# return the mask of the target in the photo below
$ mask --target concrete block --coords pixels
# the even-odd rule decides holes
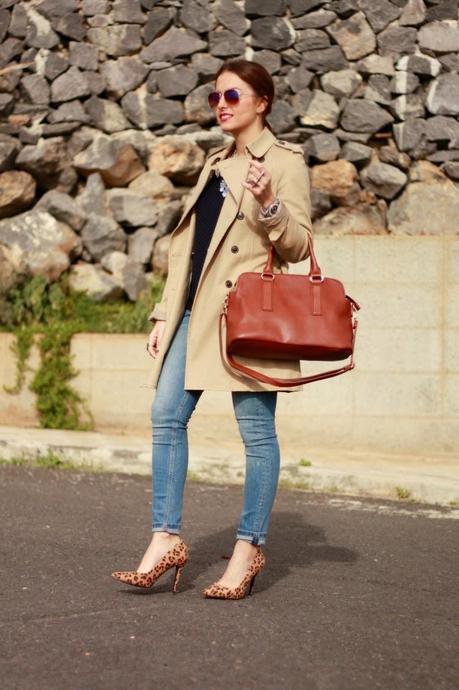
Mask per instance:
[[[430,285],[402,285],[389,283],[382,285],[363,285],[359,283],[349,287],[348,294],[355,298],[361,306],[361,310],[356,315],[359,322],[359,329],[374,328],[378,329],[387,328],[403,328],[407,330],[418,327],[429,328],[439,328],[441,323],[441,295],[439,290],[434,290]]]
[[[427,284],[436,285],[440,284],[443,268],[443,237],[407,237],[377,236],[371,237],[355,236],[355,270],[356,282],[371,284],[377,283],[386,285],[392,283],[413,285],[418,284]]]
[[[447,417],[459,417],[459,374],[448,374],[446,378],[445,387],[445,408],[444,412]]]
[[[324,276],[331,277],[340,280],[346,289],[348,283],[353,282],[354,278],[354,237],[320,237],[314,239],[314,249],[317,260]],[[289,264],[289,272],[297,274],[307,274],[309,271],[309,259],[295,264]]]
[[[446,249],[446,279],[448,284],[459,284],[459,238],[448,237],[445,241],[447,242]]]
[[[459,329],[447,329],[444,333],[444,366],[447,372],[459,372]]]
[[[354,420],[353,433],[353,448],[371,453],[377,450],[384,453],[420,454],[450,452],[454,450],[459,451],[459,433],[454,440],[449,439],[449,445],[444,438],[444,421],[440,416],[435,419],[427,417],[399,416],[395,422],[393,416],[356,416]]]
[[[83,369],[89,358],[92,368],[97,370],[106,369],[104,370],[124,371],[128,369],[137,370],[144,365],[146,372],[150,359],[146,351],[147,334],[107,334],[91,333],[76,335],[75,340],[75,353],[83,357],[81,364]],[[89,342],[83,345],[81,341],[82,337]],[[74,365],[79,367],[77,358]],[[74,347],[72,343],[72,352]]]
[[[445,324],[446,328],[459,328],[459,283],[447,285],[445,296],[446,303],[445,308]]]
[[[354,383],[355,398],[354,403],[354,414],[358,416],[384,416],[391,417],[394,424],[394,419],[400,415],[420,417],[424,416],[441,417],[441,375],[413,373],[392,373],[388,372],[374,373],[356,371]]]
[[[378,329],[362,328],[357,334],[355,351],[356,371],[383,372],[440,372],[442,365],[442,344],[441,331],[434,329],[415,328],[408,330],[401,328],[384,328]]]

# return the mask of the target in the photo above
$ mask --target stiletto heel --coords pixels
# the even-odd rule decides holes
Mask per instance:
[[[178,589],[178,584],[180,580],[181,574],[182,571],[184,566],[183,565],[181,566],[177,565],[173,584],[173,593],[177,593]]]
[[[159,578],[164,573],[175,565],[176,569],[172,589],[174,593],[177,593],[177,588],[181,573],[188,559],[188,546],[181,540],[166,552],[152,570],[147,572],[131,571],[116,571],[112,573],[112,577],[126,584],[144,588],[150,588]]]
[[[250,565],[246,574],[240,584],[236,588],[231,588],[214,583],[209,586],[202,591],[205,597],[210,598],[233,599],[240,599],[246,596],[247,592],[251,594],[255,578],[258,573],[266,564],[266,556],[258,545],[255,556]]]

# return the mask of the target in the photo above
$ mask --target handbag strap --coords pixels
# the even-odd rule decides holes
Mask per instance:
[[[232,355],[226,352],[226,348],[223,342],[223,319],[226,327],[226,314],[224,310],[220,315],[220,345],[222,356],[227,364],[234,369],[238,370],[247,376],[258,381],[283,387],[287,387],[304,384],[336,376],[353,369],[355,365],[353,359],[358,320],[354,318],[352,326],[353,332],[351,359],[348,364],[342,367],[312,375],[291,379],[281,379],[268,376],[236,361]]]
[[[313,244],[313,240],[311,235],[308,231],[307,235],[308,237],[310,268],[308,276],[312,280],[322,281],[322,274],[315,255]],[[267,261],[263,269],[263,274],[273,274],[273,264],[275,249],[274,245],[271,242],[269,247]]]

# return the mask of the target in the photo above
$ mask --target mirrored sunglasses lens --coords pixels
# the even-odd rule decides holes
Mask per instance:
[[[224,92],[224,96],[227,103],[231,105],[234,105],[238,103],[240,99],[239,94],[239,92],[235,89],[229,89]]]
[[[220,98],[220,94],[218,91],[214,91],[208,94],[208,102],[210,106],[211,107],[215,107],[218,105]]]

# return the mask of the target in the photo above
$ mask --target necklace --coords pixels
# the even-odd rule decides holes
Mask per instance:
[[[229,190],[229,189],[224,179],[218,171],[217,174],[220,178],[219,190],[223,197],[225,198]],[[234,148],[230,155],[226,158],[230,158],[235,156],[235,154],[236,148]]]

